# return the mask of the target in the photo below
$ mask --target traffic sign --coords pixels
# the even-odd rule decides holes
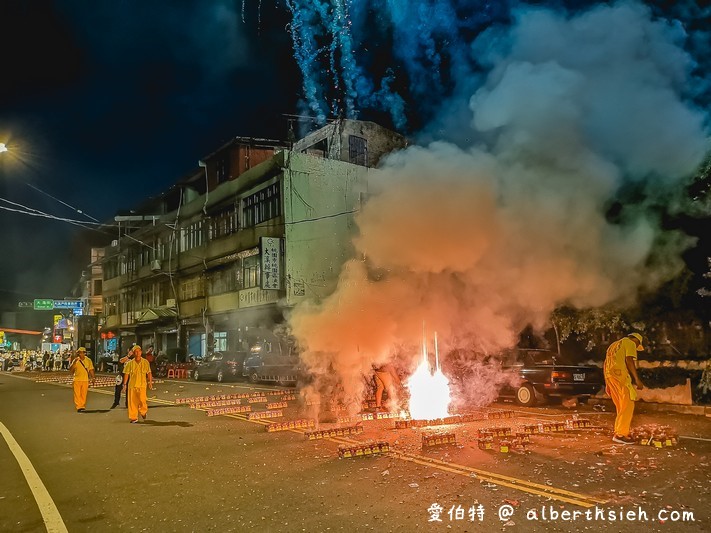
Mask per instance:
[[[60,309],[66,309],[83,308],[84,304],[81,300],[53,300],[53,308]]]
[[[50,299],[34,299],[34,310],[54,310],[54,300]]]

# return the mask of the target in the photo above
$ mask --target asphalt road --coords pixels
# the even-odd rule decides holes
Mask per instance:
[[[0,374],[0,478],[0,531],[286,531],[479,531],[492,528],[505,531],[710,531],[711,441],[684,438],[677,447],[658,450],[650,447],[611,445],[608,432],[613,416],[584,409],[579,413],[594,420],[603,430],[536,436],[529,453],[503,454],[478,450],[473,438],[480,423],[453,426],[459,444],[421,451],[421,430],[394,430],[392,421],[363,422],[366,432],[355,437],[310,441],[299,431],[267,433],[263,421],[247,421],[240,415],[207,417],[205,412],[174,403],[177,398],[254,391],[249,385],[169,381],[156,386],[146,422],[129,424],[125,408],[110,410],[113,388],[90,390],[86,413],[75,413],[69,386],[35,382],[25,374]],[[681,434],[711,440],[711,421],[702,417],[650,414],[636,416],[635,423],[672,424]],[[338,443],[387,439],[394,452],[387,455],[338,459]],[[516,419],[492,423],[518,426],[542,420],[562,420],[571,414],[562,408],[516,409]],[[639,517],[640,509],[647,515],[643,522],[619,519],[619,514],[630,512]],[[508,504],[514,515],[501,521],[497,511]],[[682,512],[693,513],[694,521],[681,522]],[[293,408],[284,412],[293,419],[302,416]],[[573,521],[562,517],[584,512]],[[439,522],[432,520],[439,505]]]

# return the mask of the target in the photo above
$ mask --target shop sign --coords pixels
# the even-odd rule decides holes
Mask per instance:
[[[281,239],[277,238],[261,237],[261,288],[265,290],[281,290]]]

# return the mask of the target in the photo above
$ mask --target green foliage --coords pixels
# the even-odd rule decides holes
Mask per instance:
[[[599,332],[606,332],[613,336],[624,334],[630,329],[630,325],[620,310],[611,307],[607,308],[592,308],[579,310],[568,307],[556,309],[551,318],[553,325],[557,331],[561,343],[572,337],[576,340],[586,343],[586,349],[591,350],[598,343]]]

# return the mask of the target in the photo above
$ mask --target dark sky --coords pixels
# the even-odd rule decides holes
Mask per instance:
[[[6,142],[10,151],[0,155],[0,208],[25,209],[8,201],[59,216],[89,221],[75,209],[103,222],[112,220],[114,214],[164,190],[196,168],[198,160],[235,135],[286,139],[287,122],[283,114],[315,113],[313,101],[324,101],[319,110],[332,116],[353,105],[364,119],[374,120],[420,140],[431,140],[448,128],[448,140],[455,142],[458,123],[469,124],[468,99],[482,76],[471,41],[495,24],[507,25],[519,0],[422,0],[400,3],[383,0],[353,0],[348,18],[317,10],[320,4],[307,0],[4,0],[0,2],[0,142]],[[88,258],[86,246],[95,239],[112,239],[115,235],[88,232],[67,223],[0,210],[2,253],[0,260],[0,308],[14,308],[18,300],[67,296]],[[645,1],[656,15],[676,17],[690,34],[687,44],[698,64],[695,70],[697,94],[688,95],[707,108],[711,86],[708,82],[711,10],[698,2]],[[595,4],[586,0],[553,0],[528,4],[575,12]],[[329,46],[335,42],[353,53],[352,61]],[[438,114],[456,118],[453,122],[437,124]],[[304,61],[310,52],[318,55],[318,61]],[[349,103],[348,94],[359,97]]]
[[[243,15],[241,2],[200,2],[176,0],[127,1],[39,0],[6,0],[0,3],[0,38],[3,55],[0,89],[0,139],[10,147],[0,162],[0,197],[56,215],[81,220],[89,220],[34,188],[30,184],[101,221],[110,220],[118,209],[130,207],[148,195],[157,194],[195,168],[198,160],[234,135],[285,138],[287,125],[282,113],[294,113],[300,89],[299,71],[292,58],[291,38],[285,29],[290,17],[280,3],[264,2],[259,13],[255,2],[246,2]],[[73,225],[0,210],[4,252],[0,265],[0,301],[64,296],[79,274],[67,266],[86,264],[89,259],[75,257],[86,236]]]

